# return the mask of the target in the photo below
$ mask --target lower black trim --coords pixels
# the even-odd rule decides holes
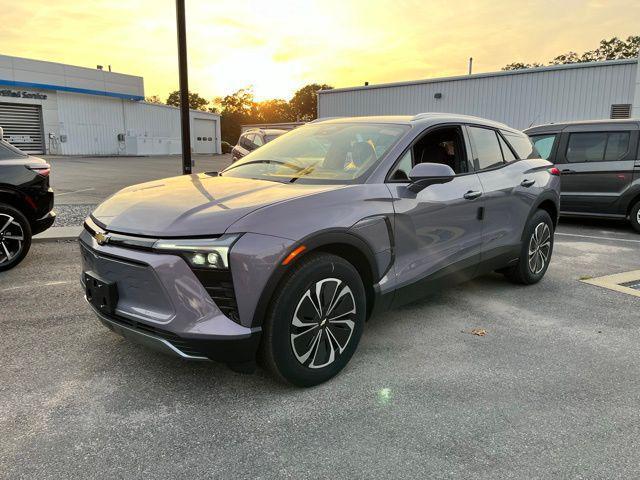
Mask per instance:
[[[422,299],[429,294],[450,286],[465,282],[477,277],[514,264],[519,259],[521,244],[510,246],[506,246],[483,253],[481,260],[477,256],[455,263],[411,284],[406,285],[379,297],[379,304],[384,304],[396,307]],[[381,307],[376,313],[383,311]]]
[[[579,212],[561,211],[560,214],[561,217],[576,217],[589,218],[612,219],[617,219],[622,220],[627,218],[627,215],[623,214],[611,214],[601,213],[583,212]]]
[[[247,335],[228,337],[187,338],[166,330],[137,321],[129,319],[116,315],[110,315],[100,312],[95,313],[112,323],[118,324],[167,341],[180,351],[188,355],[196,357],[206,357],[213,361],[229,363],[237,363],[254,362],[256,357],[261,335],[261,331]]]
[[[451,285],[462,283],[471,279],[475,276],[478,269],[479,254],[477,255],[448,266],[422,279],[410,284],[397,288],[395,294],[392,305],[394,307],[400,306],[423,298],[428,294]]]

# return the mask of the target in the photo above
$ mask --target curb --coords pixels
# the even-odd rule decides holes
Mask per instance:
[[[45,231],[34,236],[32,240],[33,243],[39,243],[61,241],[69,241],[76,240],[82,231],[83,227],[81,226],[73,226],[71,227],[52,227]]]

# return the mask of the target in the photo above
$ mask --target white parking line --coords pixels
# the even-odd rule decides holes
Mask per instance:
[[[627,242],[636,243],[640,243],[640,240],[628,239],[617,238],[597,236],[587,235],[575,234],[556,232],[555,235],[559,235],[572,237],[576,237],[594,239],[612,241]]]
[[[64,195],[77,193],[89,191],[94,190],[93,186],[88,188],[82,189],[74,191],[60,193],[56,193],[56,197],[62,196]]]
[[[11,287],[1,290],[0,292],[5,292],[22,289],[29,288],[38,288],[50,286],[54,286],[68,284],[75,283],[75,280],[71,280],[69,281],[56,281],[48,282],[37,284],[30,284]]]

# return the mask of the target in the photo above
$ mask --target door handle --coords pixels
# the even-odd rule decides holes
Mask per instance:
[[[562,168],[561,173],[575,173],[575,170],[569,169],[563,169]]]
[[[520,185],[527,188],[530,187],[535,184],[535,179],[524,179],[521,183]]]
[[[464,198],[468,200],[472,200],[477,198],[481,196],[483,192],[479,191],[469,191],[463,195]]]

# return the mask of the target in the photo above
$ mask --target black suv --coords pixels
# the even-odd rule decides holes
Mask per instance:
[[[561,170],[561,214],[567,216],[582,216],[621,219],[628,219],[636,231],[640,232],[640,161],[639,144],[640,120],[603,120],[549,124],[534,127],[525,131],[531,138],[541,156],[555,164]]]
[[[287,130],[275,129],[253,129],[245,132],[240,135],[237,145],[232,148],[232,163],[263,145],[269,142],[287,132]]]
[[[52,210],[54,202],[54,195],[49,183],[50,165],[41,159],[30,156],[2,140],[0,135],[0,271],[7,270],[19,264],[29,251],[32,236],[45,230],[51,226],[55,219],[55,214]]]

